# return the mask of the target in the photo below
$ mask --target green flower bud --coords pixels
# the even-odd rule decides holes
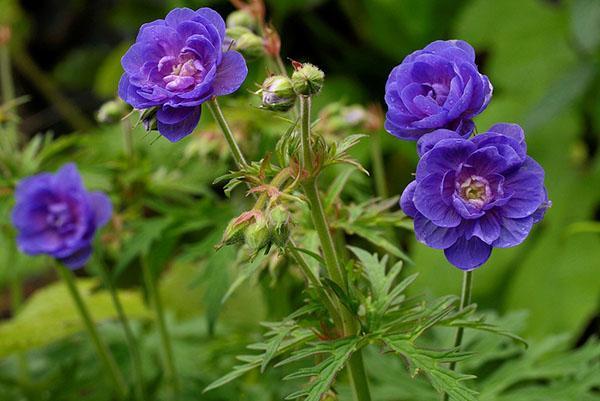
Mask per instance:
[[[129,106],[124,102],[120,99],[116,99],[107,102],[102,105],[98,111],[96,117],[97,121],[101,123],[113,123],[118,121],[122,119],[130,110]]]
[[[322,70],[311,64],[305,63],[295,70],[292,76],[293,87],[297,94],[301,95],[310,96],[318,93],[321,89],[323,85],[325,76]]]
[[[248,12],[243,10],[237,10],[228,15],[226,20],[226,24],[228,28],[239,27],[243,27],[253,31],[257,29],[258,24],[256,18]]]
[[[270,110],[279,111],[287,111],[293,106],[297,97],[290,79],[284,76],[276,75],[267,78],[263,83],[261,90],[258,92],[262,93],[262,107]]]
[[[289,225],[290,215],[286,208],[280,205],[271,210],[270,215],[269,215],[272,223],[273,229],[273,240],[277,245],[282,247],[285,246],[289,238],[289,232],[290,234]]]
[[[256,253],[270,245],[271,237],[270,229],[268,223],[266,219],[262,217],[256,219],[256,221],[248,226],[245,231],[244,236],[246,245],[252,250]]]
[[[232,219],[226,228],[220,243],[216,247],[218,249],[226,245],[231,245],[242,242],[244,239],[245,230],[251,225],[253,221],[259,218],[262,218],[262,214],[260,211],[253,210],[243,213],[239,216]]]
[[[140,121],[146,131],[150,131],[157,130],[157,121],[156,114],[158,110],[158,106],[146,109],[140,110],[140,119],[138,125]]]
[[[249,29],[245,27],[241,26],[234,26],[236,27],[231,27],[226,29],[226,41],[224,42],[228,43],[227,39],[229,39],[229,41],[236,41],[244,34],[248,33],[252,33],[253,32]]]
[[[265,54],[263,39],[245,27],[238,26],[236,27],[228,28],[226,32],[227,37],[230,39],[232,48],[242,53],[246,59],[257,59]]]

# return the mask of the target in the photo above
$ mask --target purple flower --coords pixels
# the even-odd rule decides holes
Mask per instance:
[[[423,49],[414,52],[405,58],[402,63],[394,68],[390,74],[386,83],[385,98],[388,108],[385,124],[386,130],[400,139],[415,140],[427,133],[442,128],[450,129],[467,138],[475,126],[471,119],[485,109],[490,100],[493,88],[486,76],[479,73],[475,60],[475,52],[467,42],[457,40],[435,41]]]
[[[23,252],[30,255],[47,254],[57,259],[72,269],[80,268],[86,263],[91,254],[92,248],[91,244],[96,230],[108,222],[112,212],[110,200],[106,195],[100,192],[88,192],[83,185],[81,178],[75,165],[71,163],[65,165],[54,174],[42,173],[22,180],[16,190],[16,204],[12,212],[12,222],[18,231],[17,242],[19,249]]]
[[[418,151],[421,158],[417,166],[416,179],[408,185],[401,196],[400,206],[407,215],[414,218],[414,226],[416,238],[430,247],[444,250],[446,258],[454,265],[463,270],[473,269],[483,264],[489,257],[493,247],[503,248],[516,246],[525,240],[534,223],[539,222],[550,205],[544,183],[544,171],[541,166],[526,154],[526,145],[522,128],[515,124],[495,124],[487,132],[465,140],[456,131],[438,130],[418,140]]]
[[[164,20],[161,19],[142,25],[134,45],[126,52],[121,61],[125,71],[119,83],[119,97],[137,109],[159,107],[156,114],[158,131],[169,140],[175,142],[190,134],[198,123],[201,111],[201,104],[213,97],[226,95],[236,91],[246,78],[247,70],[244,58],[236,51],[224,51],[223,44],[225,37],[225,24],[220,15],[210,8],[202,8],[196,11],[186,8],[179,8],[171,11]]]

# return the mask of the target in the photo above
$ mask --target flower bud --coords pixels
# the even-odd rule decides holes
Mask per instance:
[[[257,253],[262,249],[267,247],[270,245],[271,235],[270,230],[267,219],[262,217],[257,218],[255,222],[249,225],[246,229],[244,235],[245,242],[248,247],[256,253]]]
[[[220,243],[215,247],[218,249],[226,245],[231,245],[242,242],[244,239],[244,235],[245,231],[252,223],[255,219],[262,218],[262,214],[260,211],[253,210],[243,213],[239,216],[231,220],[225,230]]]
[[[270,110],[279,111],[287,111],[294,105],[296,98],[292,82],[289,78],[280,75],[276,75],[267,78],[264,82],[260,91],[258,92],[262,93],[262,107]]]
[[[122,119],[130,110],[128,105],[120,99],[116,99],[107,102],[102,105],[96,114],[96,118],[98,122],[103,123],[113,123],[118,121]]]
[[[264,55],[264,46],[263,39],[247,28],[239,26],[236,27],[228,28],[226,32],[227,36],[231,40],[224,42],[224,43],[243,54],[246,59],[255,59]]]
[[[256,19],[253,15],[248,12],[244,10],[237,10],[228,15],[226,20],[226,24],[228,28],[239,27],[243,27],[248,29],[252,31],[256,31],[258,25]]]
[[[321,89],[323,85],[325,76],[322,70],[312,64],[307,63],[298,65],[292,76],[293,87],[297,94],[301,95],[310,96],[318,93]]]
[[[151,107],[153,108],[144,109],[140,111],[140,121],[146,131],[157,130],[157,121],[156,114],[158,110],[158,107]]]
[[[270,217],[273,228],[273,240],[277,245],[282,247],[285,246],[289,238],[289,213],[286,208],[280,205],[271,210]]]

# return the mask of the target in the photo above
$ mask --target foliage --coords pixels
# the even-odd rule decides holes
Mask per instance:
[[[260,101],[245,94],[223,100],[224,112],[251,164],[245,169],[234,168],[225,142],[207,111],[197,129],[187,140],[173,144],[135,125],[135,117],[73,133],[61,102],[47,97],[43,82],[55,83],[54,91],[77,100],[75,110],[88,120],[102,100],[113,98],[121,72],[120,59],[140,24],[163,16],[172,6],[211,6],[226,14],[232,8],[226,1],[174,0],[162,3],[127,0],[114,3],[101,14],[83,1],[45,7],[41,21],[33,4],[21,7],[15,0],[0,0],[0,24],[13,24],[17,93],[32,92],[0,107],[0,304],[5,319],[0,323],[0,399],[80,400],[110,401],[109,384],[62,285],[54,283],[49,261],[18,254],[9,224],[13,190],[18,180],[40,171],[54,170],[67,161],[77,161],[88,187],[109,192],[115,207],[115,217],[99,241],[139,343],[149,401],[168,398],[161,363],[159,332],[144,303],[139,258],[147,256],[163,297],[182,389],[180,401],[248,399],[266,401],[288,397],[318,401],[324,395],[342,400],[353,397],[343,370],[346,361],[363,351],[375,401],[439,400],[439,392],[450,392],[452,399],[492,401],[591,400],[598,398],[600,345],[592,333],[598,309],[598,204],[600,103],[598,2],[591,0],[548,1],[528,0],[441,2],[437,0],[267,1],[268,13],[283,38],[283,59],[305,57],[327,73],[323,92],[314,98],[313,146],[322,157],[319,189],[349,285],[338,286],[328,275],[298,169],[301,144],[299,118],[293,109],[286,117],[258,109]],[[498,121],[513,121],[525,125],[530,153],[545,166],[552,208],[531,239],[518,248],[496,252],[489,264],[475,274],[474,300],[480,305],[458,310],[458,275],[439,255],[413,240],[412,223],[397,207],[397,196],[411,177],[416,162],[413,148],[392,139],[380,129],[381,114],[356,103],[380,102],[386,75],[406,54],[432,40],[445,37],[466,39],[475,46],[481,70],[495,82],[494,102],[476,123],[480,132]],[[271,190],[272,179],[290,166],[290,176],[275,197],[266,197],[265,212],[282,202],[290,214],[290,243],[275,243],[257,253],[246,245],[214,249],[229,221],[255,206],[257,198]],[[133,375],[126,342],[109,298],[92,265],[78,283],[105,339],[130,382]],[[343,337],[323,302],[323,295],[350,313],[357,331]],[[388,195],[374,190],[374,138],[380,138]],[[273,66],[259,59],[251,64],[246,89],[253,90]],[[9,311],[11,286],[23,280],[26,298],[19,312]],[[321,280],[321,288],[308,281],[292,254],[294,250],[303,256],[310,271]],[[465,327],[465,348],[453,349],[450,340],[456,327]],[[40,73],[41,81],[27,73],[32,68],[16,49],[27,49]],[[447,369],[450,361],[460,361],[458,372]],[[29,378],[22,375],[23,356],[29,367]],[[68,21],[81,21],[85,32]],[[132,147],[125,147],[129,131]]]

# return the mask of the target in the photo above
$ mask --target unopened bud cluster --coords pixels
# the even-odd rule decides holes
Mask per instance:
[[[226,229],[222,239],[217,248],[228,245],[243,243],[250,249],[253,258],[262,251],[266,253],[270,250],[273,245],[280,247],[286,246],[289,236],[289,212],[284,206],[279,205],[265,212],[257,210],[253,210],[243,213],[239,216],[231,220]]]
[[[291,78],[281,75],[274,75],[267,78],[263,83],[258,93],[262,95],[262,107],[274,111],[286,111],[293,107],[296,100],[297,96],[311,96],[317,94],[322,88],[324,81],[324,73],[317,67],[311,64],[303,64],[294,62],[294,66],[295,70]]]
[[[258,58],[264,55],[265,51],[263,38],[256,33],[258,23],[253,15],[243,10],[239,10],[230,14],[227,18],[227,28],[226,32],[227,40],[223,43],[228,49],[223,50],[231,49],[236,50],[243,54],[245,58],[250,60]]]

